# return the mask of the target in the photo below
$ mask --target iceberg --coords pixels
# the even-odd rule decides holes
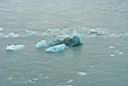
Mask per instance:
[[[55,53],[59,52],[63,52],[67,46],[64,44],[60,44],[52,47],[47,48],[46,51],[47,52]]]
[[[8,45],[6,48],[7,51],[11,51],[20,50],[24,48],[25,46],[21,44],[17,45],[11,44],[13,45]]]
[[[48,44],[49,47],[55,46],[61,44],[63,44],[63,41],[59,39],[54,39],[56,40],[49,41]]]
[[[80,34],[76,33],[75,33],[70,37],[68,37],[64,38],[63,42],[65,42],[63,43],[67,45],[65,46],[73,47],[77,46],[82,45],[82,40]]]
[[[46,44],[46,40],[42,40],[40,41],[36,44],[36,48],[44,48],[48,47],[47,42]]]

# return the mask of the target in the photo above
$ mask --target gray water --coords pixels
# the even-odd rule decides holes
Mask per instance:
[[[0,86],[128,86],[128,0],[0,0]],[[61,38],[66,35],[70,35],[75,31],[79,32],[82,38],[83,45],[76,47],[67,49],[62,53],[48,53],[43,49],[36,49],[35,45],[38,41],[42,40],[50,40],[58,37]],[[10,44],[24,44],[25,48],[21,50],[17,51],[7,52],[5,47]],[[99,30],[96,32],[92,32],[92,30]]]

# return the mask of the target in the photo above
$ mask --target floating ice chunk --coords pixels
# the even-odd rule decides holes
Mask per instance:
[[[96,29],[90,29],[89,32],[91,34],[100,35],[104,35],[105,33],[106,32]]]
[[[0,26],[0,31],[1,31],[5,30],[1,27]]]
[[[3,36],[5,34],[0,33],[0,36]]]
[[[117,53],[121,55],[124,54],[124,52],[120,52],[122,51],[119,52]]]
[[[114,54],[110,54],[111,58],[112,57],[116,56]]]
[[[33,84],[37,82],[38,80],[38,78],[34,78],[32,79],[27,79],[28,84],[29,83],[33,83]]]
[[[87,75],[87,73],[83,72],[78,72],[78,75],[83,76]]]
[[[97,30],[95,29],[91,29],[88,31],[92,34],[97,33]]]
[[[25,32],[26,32],[28,36],[36,36],[40,34],[36,31],[29,30],[25,30]]]
[[[54,53],[59,52],[63,52],[67,46],[65,44],[61,44],[59,45],[55,45],[57,46],[50,47],[45,50],[48,52],[53,52]]]
[[[6,48],[7,51],[13,51],[23,49],[25,46],[21,44],[17,45],[11,44],[13,45],[8,45]]]
[[[46,44],[46,40],[42,40],[36,44],[36,48],[44,48],[48,47],[47,42]]]
[[[71,79],[66,83],[70,83],[74,81]]]
[[[116,47],[112,46],[109,46],[109,48],[114,49]]]
[[[15,32],[11,32],[4,36],[5,38],[12,37],[19,37],[19,35],[14,33]]]
[[[8,80],[12,80],[13,78],[12,77],[8,77]]]

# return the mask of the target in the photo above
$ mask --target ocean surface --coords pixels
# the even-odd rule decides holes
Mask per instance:
[[[0,0],[0,86],[128,86],[128,0]],[[72,35],[75,30],[81,35],[83,44],[82,46],[74,47],[66,49],[64,52],[58,53],[47,53],[44,48],[40,49],[36,49],[35,44],[41,40],[45,40],[49,41],[58,38],[64,38],[65,36]],[[6,46],[13,44],[21,44],[25,46],[23,49],[15,51],[6,51]]]

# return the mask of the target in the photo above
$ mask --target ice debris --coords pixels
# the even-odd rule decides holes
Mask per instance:
[[[106,33],[98,29],[90,29],[89,32],[91,34],[100,35],[104,35]]]
[[[14,33],[15,32],[11,32],[6,36],[9,37],[18,37],[20,36]]]
[[[36,48],[44,48],[48,47],[47,42],[46,44],[46,40],[42,40],[40,41],[36,44]]]
[[[13,51],[23,49],[25,46],[21,44],[17,45],[11,44],[13,45],[8,45],[6,48],[7,51]]]
[[[116,47],[112,46],[109,46],[110,49],[114,49]]]
[[[46,51],[47,52],[52,52],[53,53],[60,52],[64,51],[67,46],[64,44],[60,44],[52,47],[47,48]]]
[[[87,75],[87,73],[83,72],[78,72],[78,75],[83,76]]]
[[[25,30],[25,31],[27,34],[27,36],[36,36],[40,34],[36,31],[29,30]]]
[[[72,83],[74,81],[71,79],[66,83]]]
[[[1,31],[5,30],[1,27],[0,26],[0,31]]]

